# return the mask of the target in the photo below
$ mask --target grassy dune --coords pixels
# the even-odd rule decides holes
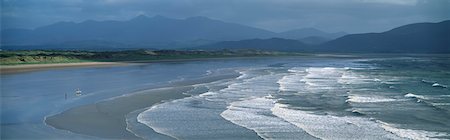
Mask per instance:
[[[272,52],[265,51],[249,50],[231,51],[227,50],[217,51],[187,51],[165,50],[159,50],[155,51],[147,50],[140,50],[118,51],[106,51],[102,52],[94,51],[79,51],[39,50],[31,50],[27,51],[0,51],[0,64],[3,65],[35,64],[67,63],[84,62],[110,62],[133,61],[158,60],[190,59],[205,58],[234,57],[242,57],[265,56],[271,56],[296,55],[292,53]]]

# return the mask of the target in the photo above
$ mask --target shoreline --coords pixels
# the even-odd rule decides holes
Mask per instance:
[[[129,131],[127,128],[127,123],[126,116],[133,111],[158,104],[168,100],[172,100],[184,98],[188,96],[182,93],[193,89],[193,86],[179,86],[177,87],[169,87],[152,89],[141,91],[124,96],[120,96],[105,100],[100,101],[96,103],[84,105],[72,108],[62,112],[45,117],[44,122],[47,125],[57,129],[70,131],[70,132],[102,138],[113,139],[142,139]],[[155,132],[150,133],[158,138],[169,139],[175,139],[168,136]]]
[[[130,114],[138,110],[148,108],[156,105],[162,103],[191,96],[192,91],[201,93],[206,92],[201,90],[199,91],[195,90],[195,85],[203,83],[207,83],[225,79],[235,78],[240,75],[236,73],[230,73],[226,74],[221,74],[213,76],[209,76],[182,82],[173,83],[166,86],[138,91],[98,101],[93,103],[74,107],[56,114],[49,114],[44,119],[45,124],[56,129],[68,131],[75,133],[102,138],[113,139],[142,139],[141,136],[132,133],[133,128],[129,128],[128,122],[137,122],[137,120],[127,120]],[[150,135],[152,138],[163,139],[177,139],[156,132],[152,129],[146,126],[144,126],[146,130],[145,133],[146,137]]]

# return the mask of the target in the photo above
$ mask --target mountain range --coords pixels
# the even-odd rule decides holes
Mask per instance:
[[[279,51],[317,52],[356,53],[450,53],[450,20],[434,23],[418,23],[401,26],[385,32],[375,33],[349,34],[342,32],[328,33],[312,28],[299,29],[277,33],[266,30],[238,24],[225,22],[204,17],[194,17],[183,19],[174,19],[161,16],[148,17],[143,15],[126,21],[96,21],[90,20],[78,23],[70,22],[60,22],[31,30],[27,29],[7,29],[1,31],[2,36],[1,41],[2,49],[93,49],[97,50],[126,48],[177,49],[183,48],[209,50],[230,49],[247,49]]]
[[[279,33],[278,37],[282,38],[291,39],[302,39],[308,37],[314,36],[316,37],[320,37],[328,39],[334,39],[345,35],[348,33],[343,32],[329,33],[313,28],[304,28],[302,29],[296,29],[283,32]]]
[[[368,33],[347,35],[337,39],[325,43],[320,46],[321,51],[334,52],[362,52],[383,53],[387,52],[392,53],[399,53],[403,52],[414,53],[450,53],[450,20],[446,20],[438,23],[418,23],[406,25],[381,33]]]
[[[226,41],[200,46],[193,49],[210,50],[221,50],[225,49],[238,50],[255,50],[276,51],[294,51],[299,52],[306,51],[311,48],[310,47],[310,46],[297,40],[280,38],[272,38],[268,39],[254,39],[235,41]]]
[[[321,38],[311,37],[309,39],[310,44],[306,38],[302,40],[284,39],[264,39],[256,41],[254,40],[246,40],[227,42],[221,42],[198,47],[198,49],[221,49],[225,48],[242,49],[259,49],[266,50],[289,51],[332,53],[450,53],[450,20],[446,20],[438,23],[418,23],[406,25],[384,32],[378,33],[372,33],[354,34],[346,35],[330,41],[321,40]]]
[[[232,41],[248,39],[260,39],[285,36],[291,38],[299,38],[307,37],[310,31],[315,36],[323,36],[324,38],[335,37],[335,34],[330,34],[314,29],[297,30],[290,32],[277,33],[258,28],[232,23],[225,22],[204,17],[192,17],[184,19],[174,19],[161,16],[148,17],[141,15],[126,21],[98,21],[88,20],[80,23],[68,22],[61,22],[37,28],[33,30],[23,29],[10,29],[2,30],[2,36],[1,44],[8,45],[24,45],[65,46],[69,43],[86,42],[103,42],[118,43],[118,45],[129,44],[124,47],[131,46],[135,47],[169,48],[192,47],[196,45],[202,45],[214,42],[225,41]]]

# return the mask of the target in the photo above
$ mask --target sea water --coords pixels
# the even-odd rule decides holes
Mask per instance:
[[[144,124],[160,133],[179,139],[250,139],[251,133],[242,129],[252,130],[259,138],[266,139],[431,139],[450,139],[450,133],[450,83],[450,56],[429,56],[413,55],[405,57],[372,55],[366,56],[323,58],[300,58],[294,61],[287,59],[269,63],[264,66],[240,67],[235,70],[242,75],[235,79],[209,85],[222,84],[229,85],[223,88],[211,90],[197,96],[181,99],[151,107],[137,116],[139,122]],[[230,127],[230,122],[243,128]]]
[[[195,89],[186,93],[189,97],[163,103],[134,111],[126,116],[129,131],[144,139],[153,138],[146,131],[152,130],[166,136],[160,139],[450,139],[450,57],[445,55],[313,55],[301,57],[277,57],[232,59],[143,64],[114,67],[62,69],[7,75],[1,75],[2,87],[2,138],[56,138],[91,139],[95,137],[77,134],[67,131],[54,129],[43,122],[44,117],[81,105],[92,103],[132,93],[137,91],[186,82],[194,83]],[[240,76],[233,78],[225,78],[207,82],[195,81],[198,77],[216,76],[217,74],[232,73]],[[73,92],[79,87],[85,95],[78,97],[71,96],[64,101],[64,94]]]

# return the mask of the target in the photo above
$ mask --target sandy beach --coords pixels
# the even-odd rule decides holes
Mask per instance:
[[[0,68],[0,74],[10,74],[17,73],[34,71],[39,70],[56,69],[72,67],[83,67],[102,66],[111,66],[124,65],[128,63],[118,62],[80,62],[78,63],[65,63],[45,64],[34,64],[14,65],[1,65]]]
[[[170,86],[139,91],[121,96],[114,97],[109,99],[103,100],[96,103],[79,106],[62,112],[62,113],[46,117],[45,120],[46,124],[58,129],[62,129],[81,134],[111,139],[141,139],[127,130],[127,123],[126,116],[132,112],[141,109],[147,108],[162,102],[172,100],[188,97],[194,88],[194,85],[203,83],[207,83],[219,80],[233,78],[240,76],[236,73],[223,73],[218,75],[195,78],[187,81],[183,81],[172,83]],[[151,135],[152,139],[175,139],[155,132],[149,128],[152,134],[145,133],[147,135]],[[197,88],[196,92],[202,93],[207,91],[198,90]]]
[[[58,129],[68,130],[77,133],[100,137],[102,138],[121,139],[141,139],[128,131],[127,132],[126,116],[127,114],[135,110],[148,107],[160,103],[165,100],[170,100],[187,97],[182,93],[194,88],[191,86],[180,86],[178,87],[162,88],[146,90],[135,93],[128,96],[122,96],[112,99],[82,106],[71,109],[59,114],[46,118],[45,122],[50,125]],[[170,137],[159,134],[155,132],[153,137],[158,138],[170,139]]]

